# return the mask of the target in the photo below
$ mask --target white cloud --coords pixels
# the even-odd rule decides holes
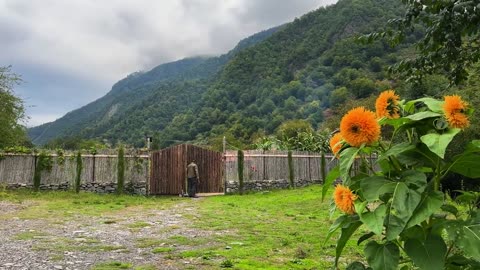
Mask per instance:
[[[257,32],[292,20],[297,17],[320,6],[337,2],[333,0],[277,0],[184,0],[166,1],[144,0],[112,0],[108,1],[88,0],[44,0],[40,1],[24,0],[0,0],[0,65],[12,65],[16,72],[22,74],[28,84],[22,87],[21,92],[29,104],[36,105],[35,110],[28,109],[27,113],[33,113],[31,123],[53,118],[41,116],[42,110],[47,111],[43,106],[62,107],[60,115],[78,106],[78,100],[84,105],[105,94],[111,85],[128,74],[140,70],[147,70],[159,64],[194,55],[221,54],[234,47],[239,40]],[[65,98],[58,100],[41,98],[56,95],[76,97],[71,100]],[[50,93],[37,93],[42,91]]]

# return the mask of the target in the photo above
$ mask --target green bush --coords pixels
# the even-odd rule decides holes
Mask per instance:
[[[75,187],[75,192],[79,194],[81,182],[81,176],[82,168],[83,168],[81,152],[80,151],[77,153],[76,160],[76,170]]]
[[[125,180],[125,166],[124,151],[124,147],[122,146],[121,145],[118,151],[118,155],[117,174],[117,194],[123,194],[124,190]]]
[[[239,186],[239,190],[240,194],[243,194],[244,192],[244,154],[242,150],[238,150],[238,172]]]

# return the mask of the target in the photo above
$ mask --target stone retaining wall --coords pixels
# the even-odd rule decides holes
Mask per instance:
[[[80,185],[80,190],[84,191],[100,193],[115,193],[117,188],[117,183],[91,183],[83,184]],[[147,183],[145,182],[134,183],[128,182],[125,186],[125,194],[146,195],[147,193]],[[73,189],[69,182],[66,182],[58,184],[40,184],[40,190],[62,190],[64,191]],[[5,186],[8,189],[20,189],[24,188],[33,189],[33,185],[29,184],[9,184]]]
[[[252,181],[244,182],[244,191],[260,191],[278,189],[282,189],[289,188],[290,184],[289,180],[283,179],[277,180],[256,180]],[[239,181],[227,181],[226,185],[226,193],[234,193],[239,192]],[[323,182],[320,180],[298,180],[294,182],[295,187],[302,187],[313,184],[320,184]]]

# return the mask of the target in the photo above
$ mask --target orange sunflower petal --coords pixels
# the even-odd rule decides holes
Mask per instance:
[[[342,147],[341,140],[343,139],[340,133],[336,133],[330,140],[330,147],[334,155],[336,156],[338,152],[339,152]]]
[[[398,95],[396,95],[394,90],[389,90],[382,92],[376,100],[376,105],[375,103],[377,117],[379,118],[386,117],[390,119],[394,119],[400,117],[398,102],[400,98]]]
[[[334,194],[334,200],[337,207],[338,208],[342,211],[348,214],[352,214],[355,212],[354,207],[354,201],[355,201],[357,197],[348,187],[342,185],[338,185],[335,187]]]
[[[445,101],[443,106],[445,117],[451,127],[464,129],[469,126],[470,122],[467,115],[466,116],[466,111],[468,107],[468,103],[462,100],[461,96],[455,95],[450,96],[445,96]]]
[[[358,147],[365,143],[366,144],[371,144],[379,140],[380,134],[380,126],[377,121],[374,113],[368,110],[363,107],[359,107],[349,111],[342,119],[340,125],[340,133],[344,140],[352,146]]]

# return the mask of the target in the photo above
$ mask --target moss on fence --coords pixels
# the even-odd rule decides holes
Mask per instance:
[[[124,147],[122,146],[119,147],[118,154],[117,173],[117,194],[121,194],[124,192],[125,176],[125,164],[124,151]]]
[[[288,163],[289,175],[289,179],[290,187],[293,188],[295,187],[294,178],[294,171],[293,164],[292,151],[288,151]]]
[[[240,194],[243,194],[244,190],[244,154],[242,150],[238,150],[238,172],[239,186],[239,190]]]
[[[36,162],[35,166],[34,177],[33,186],[35,191],[38,191],[40,187],[41,181],[41,173],[44,171],[49,171],[51,170],[53,165],[52,158],[47,153],[42,151],[36,158]]]
[[[80,151],[77,153],[76,160],[76,169],[75,188],[75,192],[78,193],[79,193],[81,184],[81,174],[83,167],[81,152]]]

